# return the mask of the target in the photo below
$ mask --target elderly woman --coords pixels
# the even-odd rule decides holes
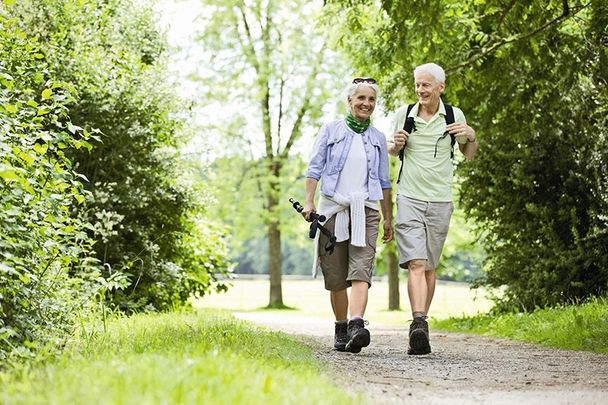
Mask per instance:
[[[375,108],[378,95],[378,88],[373,78],[356,78],[347,88],[347,102],[349,111],[346,117],[323,125],[317,137],[306,175],[306,198],[302,214],[309,221],[311,212],[316,212],[314,200],[318,181],[322,179],[318,213],[326,217],[325,227],[336,234],[337,242],[332,255],[319,248],[327,245],[326,235],[319,235],[316,241],[314,273],[319,265],[324,276],[325,288],[330,291],[330,299],[335,318],[334,348],[339,351],[359,352],[370,343],[370,332],[365,328],[364,315],[368,298],[368,290],[371,286],[374,261],[380,221],[379,204],[383,215],[383,242],[387,243],[393,239],[391,212],[389,207],[391,186],[388,175],[388,161],[387,144],[384,134],[371,125],[370,118]],[[347,293],[347,287],[351,287],[350,298]],[[346,318],[350,309],[350,321]]]

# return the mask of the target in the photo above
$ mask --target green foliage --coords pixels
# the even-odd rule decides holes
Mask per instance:
[[[473,333],[509,338],[537,343],[547,346],[564,349],[583,350],[604,353],[608,353],[608,300],[604,298],[594,298],[584,303],[576,305],[562,305],[549,309],[540,309],[527,313],[510,313],[483,315],[434,321],[434,325],[438,328],[451,331]]]
[[[577,1],[521,2],[477,1],[420,1],[409,2],[406,8],[398,2],[352,2],[342,11],[335,4],[348,2],[333,1],[327,12],[344,14],[349,29],[337,40],[359,66],[368,66],[370,74],[377,76],[387,97],[389,107],[398,106],[413,91],[411,71],[419,63],[435,61],[444,66],[448,75],[447,98],[462,108],[479,135],[480,147],[474,162],[459,165],[457,172],[462,179],[460,202],[468,218],[475,220],[487,254],[485,265],[486,275],[478,284],[493,287],[507,287],[496,303],[505,310],[515,307],[528,309],[606,293],[608,286],[608,194],[607,172],[608,152],[606,107],[608,99],[607,8],[605,2],[595,0],[585,3]]]
[[[155,29],[151,10],[125,0],[95,1],[51,0],[0,3],[0,213],[0,361],[11,355],[28,355],[41,347],[62,346],[79,316],[87,316],[95,296],[125,311],[166,309],[185,304],[190,297],[203,295],[213,287],[225,289],[215,275],[229,270],[223,232],[205,221],[200,191],[179,182],[180,173],[178,148],[181,144],[181,121],[176,117],[180,103],[165,84],[166,60],[161,57],[165,42]]]
[[[208,216],[219,219],[230,234],[230,256],[235,265],[235,273],[260,274],[268,274],[268,239],[264,233],[266,212],[254,208],[264,206],[264,197],[262,189],[263,161],[232,157],[223,157],[215,160],[197,181],[206,183],[214,197],[208,206]],[[308,237],[308,225],[287,200],[291,197],[302,202],[304,197],[304,177],[306,162],[300,158],[294,158],[286,162],[280,181],[280,188],[284,197],[279,203],[282,236],[281,241],[284,274],[310,274],[312,263],[313,243]],[[222,175],[230,172],[230,176]]]
[[[104,264],[103,277],[115,280],[119,287],[108,291],[109,303],[125,311],[164,310],[185,303],[191,294],[203,294],[215,281],[214,273],[226,272],[228,266],[219,247],[216,253],[188,242],[208,238],[212,247],[222,241],[221,234],[200,227],[194,219],[202,210],[193,191],[179,182],[180,173],[176,165],[179,155],[181,121],[176,117],[181,105],[167,85],[165,73],[167,60],[160,56],[166,44],[157,31],[151,9],[122,0],[80,2],[47,0],[21,3],[14,11],[20,18],[20,23],[31,36],[44,38],[48,57],[55,77],[71,84],[78,90],[69,108],[72,119],[87,127],[98,128],[102,135],[91,150],[72,151],[70,155],[76,169],[89,180],[85,185],[89,192],[85,209],[78,213],[90,224],[89,234],[96,242],[94,246],[96,257]]]
[[[592,23],[586,23],[569,23],[525,42],[518,42],[503,50],[500,56],[487,61],[482,68],[483,73],[511,77],[488,86],[488,81],[471,83],[470,91],[477,94],[479,125],[485,129],[479,159],[463,168],[462,200],[467,210],[489,234],[487,246],[488,255],[487,274],[482,284],[493,286],[508,285],[500,304],[506,308],[515,306],[528,309],[606,293],[608,289],[608,185],[606,181],[608,157],[608,144],[605,107],[608,96],[608,68],[605,63],[608,34],[605,22],[601,32],[595,30]],[[606,21],[606,8],[598,4],[583,16],[593,21],[600,17]],[[505,60],[518,59],[516,69],[506,69]],[[584,37],[596,37],[599,41],[587,42]]]
[[[487,257],[483,248],[483,241],[476,240],[473,234],[473,227],[467,219],[462,209],[455,209],[452,215],[448,236],[442,252],[442,257],[437,270],[439,279],[469,282],[478,278],[482,275],[483,260]]]
[[[441,259],[437,269],[437,279],[444,280],[470,282],[479,278],[482,274],[483,262],[486,256],[483,246],[483,242],[475,238],[473,225],[467,218],[462,209],[457,206],[452,215],[447,238],[442,253]],[[388,254],[391,250],[397,255],[397,248],[396,243],[383,244],[379,242],[377,248],[374,274],[381,276],[387,274],[388,260]],[[399,268],[400,277],[407,277],[407,271]],[[454,194],[458,196],[458,191],[454,185]],[[397,163],[398,159],[391,159],[393,163]],[[393,199],[397,194],[393,193]]]
[[[109,324],[107,333],[91,332],[73,343],[62,357],[52,362],[28,369],[18,369],[0,374],[0,402],[18,404],[41,403],[111,403],[232,404],[236,403],[259,404],[311,403],[322,404],[341,402],[361,403],[357,397],[353,398],[333,385],[331,376],[327,375],[309,348],[284,334],[264,331],[222,313],[204,312],[200,314],[141,314],[125,319],[116,319]]]
[[[88,131],[73,124],[69,116],[68,106],[74,101],[74,89],[70,84],[60,81],[54,76],[42,42],[30,37],[20,29],[15,19],[0,4],[0,189],[0,335],[0,361],[9,356],[30,356],[31,350],[47,346],[51,349],[64,343],[66,333],[70,332],[78,314],[86,306],[98,287],[94,278],[98,277],[97,264],[90,256],[90,243],[83,221],[70,215],[84,201],[86,193],[81,186],[82,177],[74,169],[71,160],[66,156],[73,150],[90,148],[91,135]]]
[[[283,239],[281,248],[283,265],[283,274],[292,275],[311,275],[311,271],[313,260],[313,240],[308,238],[308,229],[303,229],[301,235],[296,236],[297,240],[286,238]],[[263,236],[258,236],[243,242],[239,251],[233,251],[231,259],[235,264],[235,274],[268,274],[268,269],[267,238]],[[297,243],[301,241],[306,243],[302,246]]]
[[[282,1],[253,1],[249,2],[205,0],[206,13],[201,17],[203,29],[200,33],[199,40],[205,52],[205,69],[200,76],[203,96],[204,115],[209,110],[207,135],[215,140],[213,149],[221,156],[228,156],[253,162],[254,167],[246,175],[254,181],[238,189],[245,200],[255,202],[239,213],[230,212],[230,216],[239,216],[248,221],[259,223],[267,233],[268,269],[270,276],[270,305],[282,306],[280,277],[283,270],[282,235],[286,227],[284,214],[289,196],[283,187],[284,179],[295,177],[289,168],[298,142],[305,135],[317,132],[326,102],[333,92],[338,97],[340,86],[339,78],[343,68],[342,63],[326,45],[324,36],[315,22],[320,4],[300,0]],[[224,119],[216,113],[227,104],[239,110]],[[313,143],[311,137],[305,137],[305,141]],[[251,191],[257,193],[253,196],[244,194]],[[225,205],[230,210],[235,206]]]

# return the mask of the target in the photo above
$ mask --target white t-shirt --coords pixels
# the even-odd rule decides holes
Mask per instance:
[[[363,142],[363,138],[361,134],[356,134],[353,138],[349,152],[342,170],[337,181],[336,188],[336,192],[348,197],[350,194],[359,192],[364,193],[368,193],[368,178],[367,157]]]

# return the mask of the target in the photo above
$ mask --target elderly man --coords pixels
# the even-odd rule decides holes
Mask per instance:
[[[400,257],[400,267],[408,269],[408,293],[412,311],[413,320],[410,326],[408,355],[427,354],[431,352],[427,316],[433,298],[435,286],[435,272],[447,234],[453,207],[452,185],[453,171],[453,153],[454,143],[458,142],[458,147],[467,160],[471,160],[477,149],[476,132],[466,124],[465,116],[460,109],[443,103],[440,97],[445,88],[445,72],[438,64],[428,63],[417,67],[414,71],[415,88],[418,101],[415,105],[404,106],[397,111],[394,122],[393,141],[388,144],[389,153],[402,159],[397,188],[396,239]]]

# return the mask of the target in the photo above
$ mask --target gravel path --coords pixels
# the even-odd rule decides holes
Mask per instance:
[[[463,334],[431,332],[432,354],[424,356],[407,356],[407,326],[395,327],[370,324],[368,328],[372,336],[371,345],[358,354],[342,353],[331,350],[333,335],[333,324],[329,321],[283,314],[258,313],[234,313],[237,317],[277,330],[297,335],[314,348],[317,357],[336,371],[340,383],[360,392],[374,404],[397,404],[418,402],[424,404],[549,404],[608,404],[608,356],[584,352],[549,349],[504,339],[496,339]]]

